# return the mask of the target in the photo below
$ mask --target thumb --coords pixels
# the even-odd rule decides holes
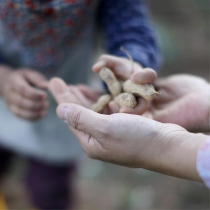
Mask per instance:
[[[69,91],[69,87],[67,85],[62,79],[58,78],[52,78],[49,83],[49,91],[51,92],[58,104],[67,103],[79,103],[77,99],[74,95],[74,94]]]
[[[130,78],[132,82],[138,84],[142,84],[142,85],[144,84],[153,83],[155,80],[157,76],[157,75],[155,71],[149,68],[142,69],[138,70],[136,70],[136,72],[134,67],[134,72],[131,76]]]
[[[107,128],[106,124],[108,123],[108,117],[109,116],[101,115],[91,110],[85,108],[81,106],[74,104],[65,103],[60,105],[59,105],[56,111],[59,118],[63,120],[68,123],[68,125],[79,131],[81,131],[94,137],[101,136],[104,132],[104,128]]]

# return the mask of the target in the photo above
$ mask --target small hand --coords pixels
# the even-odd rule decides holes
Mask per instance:
[[[134,83],[141,84],[146,84],[154,82],[157,76],[156,72],[153,70],[149,68],[144,68],[139,64],[135,62],[133,64],[133,70],[132,67],[132,62],[127,59],[114,56],[106,55],[102,55],[98,60],[93,66],[92,68],[94,72],[98,72],[104,67],[110,68],[114,73],[118,79],[124,80],[131,79]]]
[[[206,81],[201,78],[195,76],[185,75],[177,75],[162,79],[157,80],[156,84],[159,90],[160,95],[156,97],[151,106],[149,112],[145,114],[155,120],[165,123],[172,123],[177,124],[181,126],[190,131],[197,132],[205,132],[210,130],[209,124],[210,116],[210,85]]]
[[[141,65],[135,62],[133,64],[133,70],[132,67],[131,63],[132,62],[127,59],[114,56],[104,55],[103,54],[98,60],[92,68],[94,72],[99,72],[101,68],[106,67],[111,69],[114,73],[118,79],[124,80],[131,79],[131,81],[137,84],[142,84],[153,83],[155,80],[157,76],[155,71],[151,69],[147,68],[142,68]],[[137,102],[138,102],[138,104],[134,109],[125,107],[120,108],[117,104],[116,102],[110,102],[109,106],[113,114],[114,113],[119,113],[117,112],[125,113],[141,115],[142,114],[149,109],[150,102],[142,98],[139,98]]]
[[[5,81],[3,82],[3,86],[2,94],[9,108],[13,113],[19,117],[24,119],[33,121],[41,118],[46,115],[46,110],[48,106],[48,103],[46,98],[47,96],[44,90],[47,88],[47,81],[40,73],[27,69],[14,70],[16,71],[11,70],[8,74]]]

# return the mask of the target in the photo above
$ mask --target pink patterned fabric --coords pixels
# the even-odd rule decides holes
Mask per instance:
[[[0,20],[13,36],[21,45],[27,53],[25,53],[26,60],[30,61],[30,66],[43,71],[55,69],[55,65],[57,64],[56,69],[60,66],[60,62],[62,62],[69,50],[84,30],[84,28],[92,22],[94,17],[97,5],[99,1],[89,0],[47,0],[43,1],[33,0],[10,0],[4,1],[0,0]]]
[[[210,137],[207,138],[207,139],[202,145],[199,149],[197,155],[197,170],[199,175],[207,187],[210,188]]]

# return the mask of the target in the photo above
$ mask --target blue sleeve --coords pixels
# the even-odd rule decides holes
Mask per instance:
[[[0,65],[3,64],[7,63],[5,59],[0,55]]]
[[[105,48],[109,54],[124,57],[128,57],[120,49],[122,46],[132,56],[133,60],[140,63],[144,67],[148,67],[152,68],[157,71],[159,67],[161,62],[161,58],[160,53],[155,34],[154,29],[150,22],[149,18],[149,14],[147,8],[145,4],[142,0],[103,0],[100,6],[99,11],[99,22],[104,38]]]

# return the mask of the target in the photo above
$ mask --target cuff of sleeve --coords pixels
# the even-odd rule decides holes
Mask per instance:
[[[197,171],[199,175],[207,187],[210,188],[210,135],[206,140],[201,146],[198,151],[197,156],[196,165]]]
[[[159,55],[155,55],[158,57],[157,60],[149,56],[149,53],[145,52],[145,50],[144,50],[140,47],[135,44],[128,44],[130,45],[125,45],[123,46],[125,50],[129,53],[134,61],[139,63],[143,68],[147,68],[148,67],[154,69],[157,73],[159,65],[159,64],[161,61],[161,59]],[[111,54],[121,57],[128,58],[128,57],[124,52],[119,49],[116,50],[111,52]]]

